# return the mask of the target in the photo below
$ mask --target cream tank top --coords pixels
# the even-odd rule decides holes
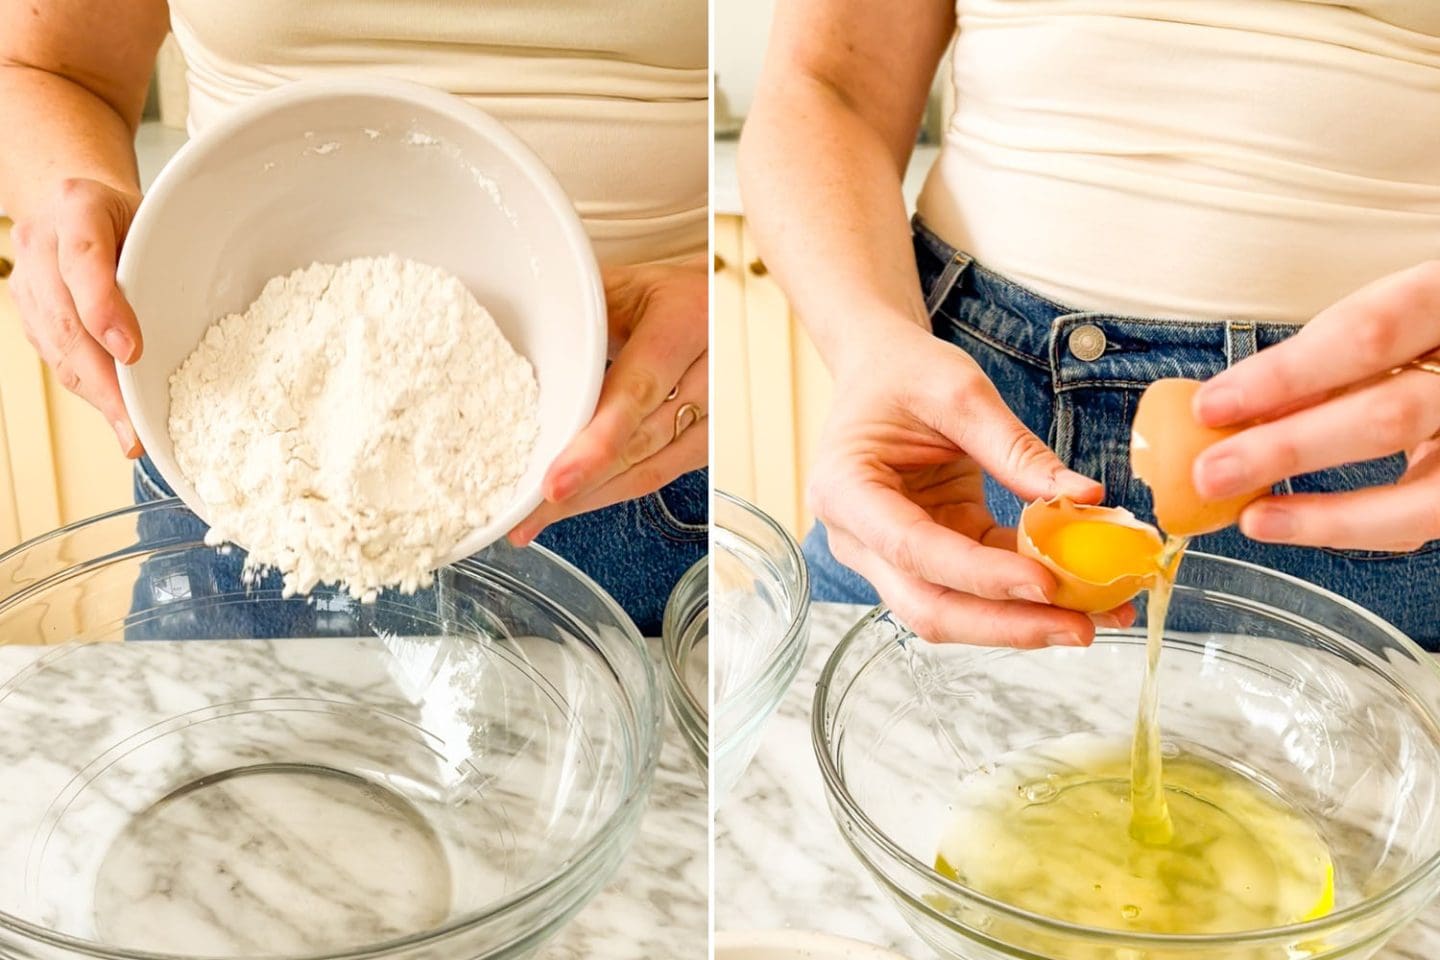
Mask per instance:
[[[575,203],[603,263],[634,263],[703,253],[708,237],[708,20],[705,0],[633,0],[612,4],[552,0],[170,0],[172,27],[187,62],[190,131],[193,135],[246,98],[289,81],[351,73],[407,79],[458,94],[502,120],[542,157]]]
[[[1440,0],[959,0],[953,71],[957,107],[919,203],[919,213],[936,232],[986,266],[1074,308],[1140,316],[1303,322],[1327,305],[1379,276],[1440,256]]]

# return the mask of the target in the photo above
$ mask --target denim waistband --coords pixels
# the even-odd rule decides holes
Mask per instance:
[[[963,325],[974,335],[1018,359],[1050,371],[1056,391],[1084,387],[1107,386],[1141,388],[1162,377],[1206,379],[1251,354],[1293,335],[1299,325],[1245,320],[1201,320],[1130,316],[1080,310],[1051,300],[985,267],[935,234],[917,217],[914,222],[917,256],[932,319]],[[957,291],[993,309],[966,312],[963,318],[947,303]]]

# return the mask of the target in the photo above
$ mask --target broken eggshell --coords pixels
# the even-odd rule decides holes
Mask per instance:
[[[1155,381],[1143,392],[1131,427],[1131,467],[1133,475],[1150,487],[1156,520],[1161,530],[1172,536],[1189,537],[1211,532],[1235,524],[1246,505],[1269,492],[1268,487],[1218,501],[1204,499],[1195,488],[1192,478],[1196,461],[1205,449],[1241,430],[1237,427],[1217,429],[1202,425],[1193,414],[1192,401],[1202,382],[1188,379],[1170,378]]]
[[[1153,543],[1153,557],[1158,559],[1163,547],[1163,540],[1155,528],[1141,521],[1126,509],[1078,504],[1065,496],[1049,500],[1036,500],[1022,510],[1017,529],[1017,548],[1019,553],[1042,564],[1054,574],[1058,587],[1052,602],[1056,606],[1084,613],[1098,613],[1114,609],[1132,599],[1148,586],[1158,570],[1144,574],[1126,574],[1101,582],[1088,579],[1064,567],[1044,549],[1044,544],[1052,541],[1061,527],[1078,522],[1096,521],[1128,527],[1143,532]]]

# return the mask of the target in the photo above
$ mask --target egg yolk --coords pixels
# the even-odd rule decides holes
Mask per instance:
[[[1324,917],[1334,910],[1334,868],[1333,863],[1327,863],[1326,870],[1326,876],[1321,896],[1313,909],[1301,919],[1301,923]]]
[[[1097,520],[1082,520],[1063,525],[1053,532],[1045,544],[1041,545],[1043,551],[1062,568],[1091,583],[1104,584],[1125,576],[1148,576],[1156,572],[1158,551],[1154,539],[1144,530]]]

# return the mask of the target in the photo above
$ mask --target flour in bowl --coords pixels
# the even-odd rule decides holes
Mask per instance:
[[[466,536],[509,503],[515,484],[527,468],[537,434],[538,389],[532,366],[508,343],[491,316],[457,278],[433,266],[389,256],[310,266],[271,280],[247,311],[218,320],[170,380],[170,433],[178,466],[193,487],[211,525],[207,543],[235,542],[248,550],[250,570],[272,567],[283,573],[285,594],[305,593],[321,582],[340,582],[355,596],[368,599],[387,586],[411,592],[429,581],[430,571]]]

